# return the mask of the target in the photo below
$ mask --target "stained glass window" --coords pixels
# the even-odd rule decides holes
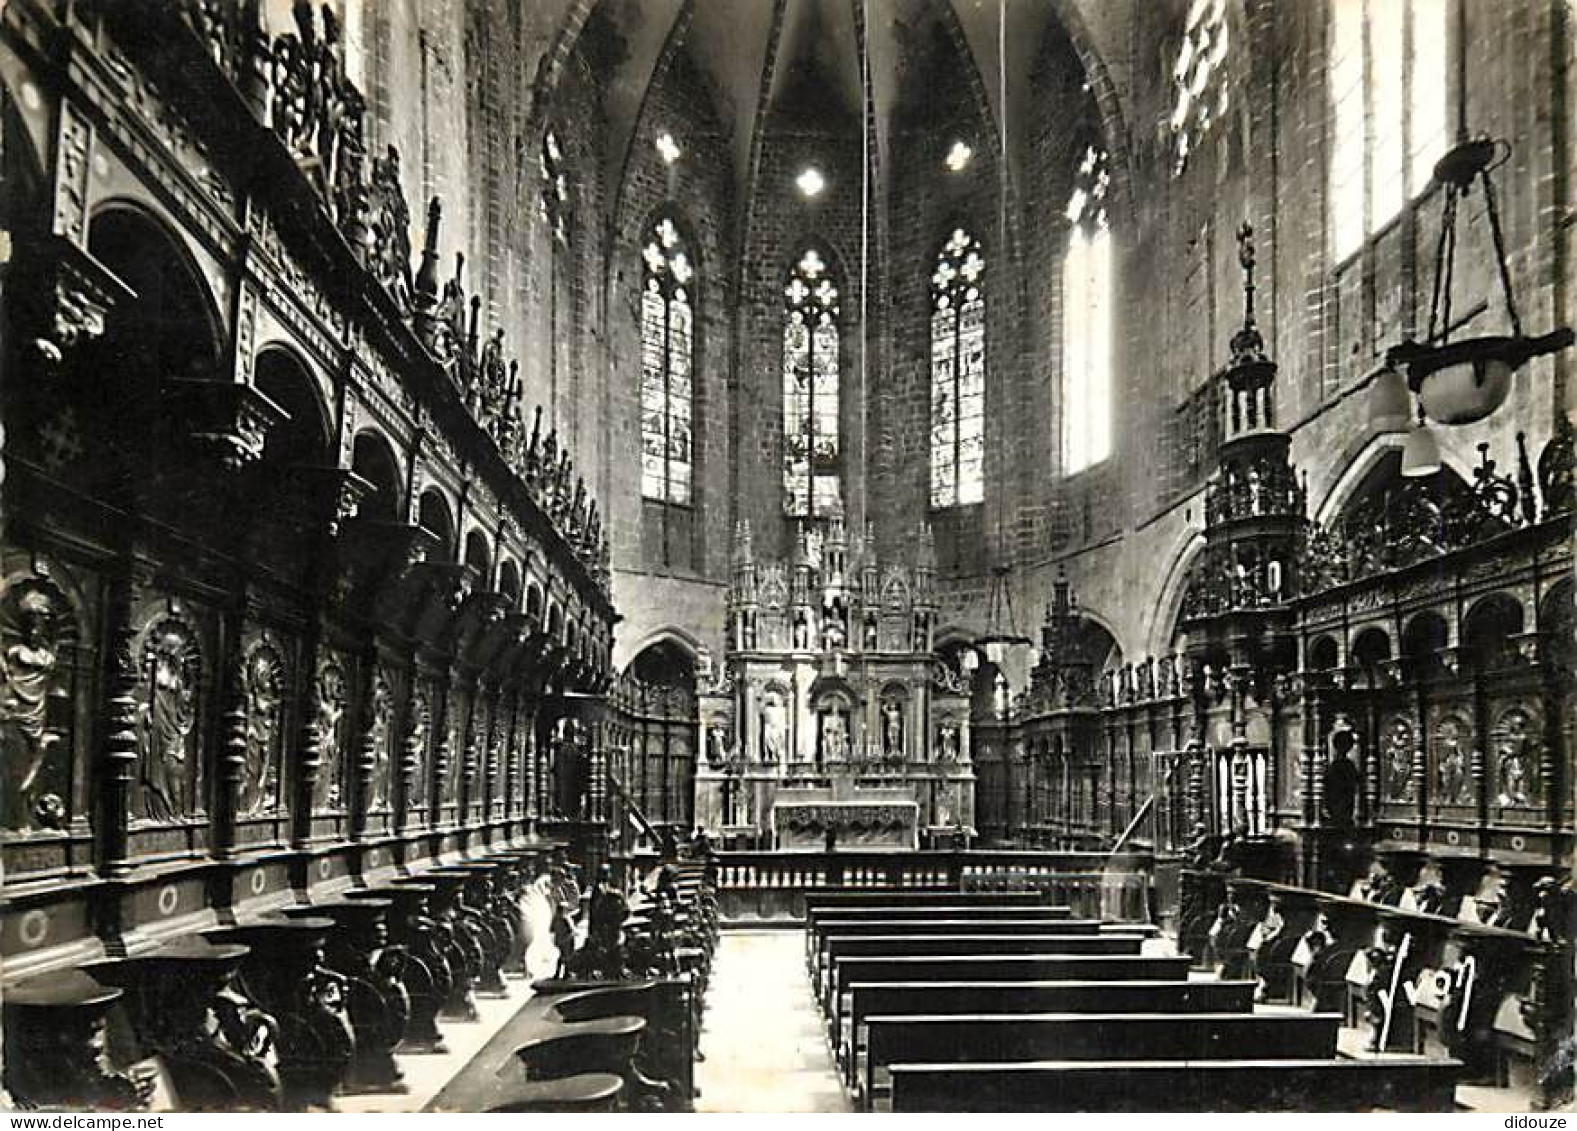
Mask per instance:
[[[1181,173],[1201,139],[1228,110],[1230,94],[1224,75],[1229,36],[1225,0],[1191,0],[1184,35],[1173,70],[1174,107],[1170,122],[1173,135],[1174,172]]]
[[[932,310],[931,333],[931,506],[941,508],[978,503],[983,499],[983,445],[986,311],[983,284],[985,264],[978,239],[959,227],[951,233],[939,253],[931,282]]]
[[[1367,237],[1390,223],[1409,199],[1423,192],[1432,180],[1433,166],[1448,146],[1447,0],[1331,0],[1331,45],[1328,78],[1332,116],[1329,179],[1332,253],[1341,260],[1356,251]]]
[[[1086,149],[1075,172],[1074,185],[1065,214],[1071,227],[1062,270],[1062,447],[1064,472],[1071,474],[1105,460],[1110,455],[1112,436],[1112,391],[1110,345],[1111,255],[1106,203],[1109,180],[1107,155],[1092,145]]]
[[[789,273],[785,288],[785,322],[783,364],[784,455],[784,513],[802,517],[827,517],[842,514],[839,417],[840,387],[839,293],[825,258],[813,247],[803,253]]]
[[[642,497],[685,505],[692,501],[693,475],[692,440],[693,405],[692,342],[693,314],[691,293],[694,265],[682,234],[670,217],[662,217],[652,225],[642,250],[644,280],[641,304],[641,385]]]

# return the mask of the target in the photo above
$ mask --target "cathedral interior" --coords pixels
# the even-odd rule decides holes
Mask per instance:
[[[1577,601],[1573,570],[1577,176],[1577,8],[1545,0],[9,0],[0,15],[0,979],[5,1096],[19,1109],[209,1111],[1551,1110],[1572,1102]]]

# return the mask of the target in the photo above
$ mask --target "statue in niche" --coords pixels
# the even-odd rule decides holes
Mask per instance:
[[[773,764],[780,764],[784,759],[786,740],[786,711],[781,697],[776,691],[769,691],[764,698],[761,707],[761,741],[762,761]]]
[[[1463,747],[1464,728],[1458,719],[1448,718],[1440,723],[1436,733],[1436,747],[1438,762],[1436,774],[1436,785],[1440,803],[1447,805],[1463,804],[1468,783],[1466,757]]]
[[[316,688],[314,725],[319,747],[319,763],[314,790],[314,808],[318,810],[336,810],[343,806],[344,721],[346,701],[346,682],[343,670],[337,662],[329,661],[320,668]]]
[[[825,762],[846,760],[849,752],[849,744],[846,714],[834,708],[828,707],[819,714],[821,759]]]
[[[1356,803],[1360,785],[1360,773],[1350,755],[1356,744],[1356,737],[1346,716],[1339,715],[1328,743],[1331,758],[1323,770],[1322,793],[1325,820],[1331,825],[1337,827],[1350,827],[1354,822]]]
[[[946,762],[957,762],[960,752],[960,730],[956,723],[946,722],[940,727],[940,741],[941,759]]]
[[[430,711],[426,696],[419,691],[413,699],[403,752],[405,766],[401,771],[410,774],[407,796],[403,800],[407,810],[421,805],[425,802],[426,782],[425,764],[431,724]]]
[[[808,650],[810,647],[811,631],[808,611],[799,608],[794,614],[793,637],[793,646],[795,650]]]
[[[1541,793],[1535,772],[1528,735],[1529,719],[1524,711],[1512,710],[1503,715],[1496,728],[1495,760],[1496,804],[1500,807],[1526,807],[1539,803]]]
[[[999,670],[994,677],[992,698],[994,714],[997,718],[1004,719],[1008,717],[1010,708],[1010,689],[1006,678]]]
[[[374,763],[368,797],[368,810],[374,812],[387,809],[389,801],[390,763],[388,748],[393,707],[390,688],[385,676],[381,672],[375,677],[369,737]]]
[[[722,768],[728,761],[727,736],[727,729],[721,721],[713,721],[708,728],[706,748],[707,765],[714,770]]]
[[[1404,720],[1399,718],[1393,721],[1387,731],[1385,739],[1385,773],[1386,795],[1389,800],[1404,801],[1412,799],[1414,791],[1412,766],[1413,758],[1411,726]]]
[[[877,651],[879,643],[878,615],[874,612],[867,612],[864,619],[864,630],[863,646],[865,651]]]
[[[69,758],[70,691],[59,651],[62,607],[56,597],[39,582],[24,582],[14,588],[0,609],[0,753],[3,757],[3,789],[0,793],[0,828],[60,827],[66,818],[66,805],[59,792],[64,786],[64,769],[55,765],[57,753]]]
[[[823,651],[842,651],[847,640],[846,614],[841,602],[835,600],[823,609]]]
[[[901,704],[896,699],[886,699],[882,705],[882,749],[884,756],[890,759],[901,759],[904,754],[904,738],[903,713]]]
[[[237,802],[238,816],[255,818],[276,808],[279,790],[278,752],[283,694],[283,663],[277,650],[264,640],[254,646],[246,657],[243,673],[243,695],[246,716],[245,733],[245,758]]]
[[[197,767],[193,739],[196,730],[200,661],[195,643],[185,627],[174,621],[163,621],[150,630],[144,646],[147,695],[139,710],[138,747],[138,816],[165,823],[189,815],[196,788]]]

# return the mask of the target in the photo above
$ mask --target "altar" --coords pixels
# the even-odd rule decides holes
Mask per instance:
[[[780,850],[802,849],[820,851],[828,848],[913,850],[919,847],[919,803],[912,799],[875,797],[833,800],[830,790],[809,791],[828,797],[780,796],[772,809],[773,848]]]
[[[823,531],[803,530],[790,562],[757,560],[747,523],[736,532],[729,600],[729,639],[722,669],[698,698],[704,756],[697,768],[695,823],[729,842],[774,849],[823,851],[830,837],[841,848],[912,850],[973,835],[975,775],[969,752],[969,696],[955,674],[933,655],[931,634],[935,616],[934,559],[929,530],[921,530],[913,563],[877,563],[870,537],[852,538],[836,520]]]

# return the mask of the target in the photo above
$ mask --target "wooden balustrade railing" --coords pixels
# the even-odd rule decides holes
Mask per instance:
[[[907,890],[1042,891],[1050,902],[1073,905],[1076,914],[1118,921],[1150,921],[1148,856],[1016,850],[936,850],[900,853],[841,851],[826,852],[780,851],[734,851],[717,854],[719,904],[725,920],[798,922],[804,918],[804,893],[823,889],[856,888]]]

